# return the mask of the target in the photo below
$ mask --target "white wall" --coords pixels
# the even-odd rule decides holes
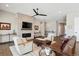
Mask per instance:
[[[74,33],[74,16],[71,12],[71,14],[67,14],[66,21],[65,32],[68,36],[72,36]]]
[[[39,26],[39,29],[37,30],[34,29],[34,32],[39,32],[41,30],[40,25],[40,21],[36,19],[33,19],[34,23],[33,21],[34,24],[33,29],[35,25]]]
[[[47,21],[46,26],[46,31],[54,31],[56,36],[56,20],[53,21]]]
[[[79,27],[79,13],[77,12],[78,13],[75,12],[67,14],[66,27],[65,31],[66,29],[66,34],[69,36],[76,35],[77,39],[78,42],[79,40],[79,29],[78,31]]]
[[[35,18],[33,18],[34,24],[35,25],[39,26],[39,29],[37,30],[34,29],[34,32],[38,32],[39,34],[38,33],[38,37],[40,35],[45,36],[45,28],[44,24],[45,26],[43,19],[33,17]],[[42,33],[39,33],[40,31]]]
[[[67,14],[66,19],[66,27],[65,31],[66,29],[66,34],[69,35],[73,35],[74,34],[75,24],[75,18],[78,17],[79,17],[79,13],[75,12]]]
[[[16,33],[17,31],[17,23],[16,14],[15,14],[8,12],[0,10],[0,22],[9,23],[11,23],[11,30],[0,30],[0,34],[4,34],[13,33],[13,31],[14,29]],[[6,36],[1,37],[5,40],[0,39],[0,41],[4,42],[9,40],[9,36],[8,35]],[[11,39],[12,41],[12,36]]]
[[[14,29],[17,33],[17,22],[16,15],[5,11],[0,10],[0,22],[9,23],[11,23],[11,30],[0,30],[0,33],[4,34],[11,33],[12,33]]]

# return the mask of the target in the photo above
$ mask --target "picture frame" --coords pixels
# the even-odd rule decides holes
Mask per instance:
[[[34,28],[35,30],[39,30],[39,26],[37,25],[35,25]]]
[[[11,30],[11,24],[10,23],[0,22],[0,30]]]

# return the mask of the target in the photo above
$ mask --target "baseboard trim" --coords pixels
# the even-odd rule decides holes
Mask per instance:
[[[0,44],[2,44],[13,43],[13,41],[8,41],[10,42],[0,42]]]
[[[79,43],[79,41],[75,41],[78,43]]]

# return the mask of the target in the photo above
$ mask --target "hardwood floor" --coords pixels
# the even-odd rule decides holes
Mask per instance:
[[[9,46],[13,45],[12,41],[11,43],[0,44],[0,56],[12,56],[12,54],[9,48]]]

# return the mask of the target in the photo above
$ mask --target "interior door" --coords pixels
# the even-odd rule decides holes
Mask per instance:
[[[74,34],[76,35],[77,39],[78,42],[79,40],[79,17],[75,17],[74,22]]]
[[[64,35],[65,33],[65,24],[63,23],[59,23],[58,28],[58,35]]]
[[[66,24],[62,23],[60,25],[60,34],[63,35],[65,34],[65,25]]]

